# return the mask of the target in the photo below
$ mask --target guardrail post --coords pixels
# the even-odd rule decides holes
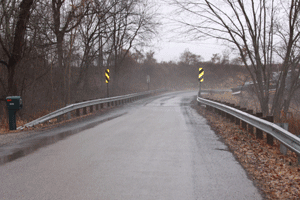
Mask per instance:
[[[263,139],[263,134],[262,130],[261,130],[257,128],[256,129],[256,138],[259,139]],[[262,118],[263,114],[264,113],[256,113],[256,116],[260,118]]]
[[[228,114],[229,116],[230,122],[234,122],[235,120],[233,115]],[[233,107],[234,109],[234,104],[229,103],[228,106]]]
[[[208,111],[212,111],[212,107],[207,105],[206,108]]]
[[[274,137],[271,135],[267,133],[267,144],[272,145],[273,145]],[[267,115],[266,120],[273,123],[274,121],[274,117],[272,116],[268,116]]]
[[[213,110],[214,113],[217,114],[218,114],[218,109],[214,107]]]
[[[96,109],[98,112],[99,108],[99,104],[96,104]]]
[[[64,117],[64,115],[61,115],[57,117],[57,122],[62,122]]]
[[[102,102],[100,105],[100,109],[103,109],[104,105]]]
[[[107,107],[110,107],[110,102],[107,102]]]
[[[76,109],[76,116],[79,117],[80,115],[80,109]]]
[[[93,105],[91,105],[90,108],[90,113],[94,112],[93,111]]]
[[[66,119],[69,120],[71,119],[71,112],[68,112],[64,115],[66,115]],[[71,104],[66,104],[67,106]]]
[[[233,114],[231,117],[231,121],[233,124],[234,122],[235,124],[236,118]],[[235,104],[231,104],[233,108],[236,108],[236,105]]]
[[[231,122],[232,116],[232,115],[228,113],[225,112],[226,118],[230,120]],[[226,105],[231,107],[232,104],[228,103],[226,103]]]
[[[249,124],[248,125],[248,132],[251,134],[253,134],[253,126]],[[247,112],[252,115],[253,115],[253,110],[248,110]]]
[[[86,115],[87,114],[87,110],[86,107],[83,107],[83,115]]]
[[[287,155],[287,148],[284,144],[280,143],[280,151],[283,155]],[[280,123],[276,124],[288,131],[288,123]],[[298,162],[299,160],[299,155],[298,157]],[[299,165],[299,162],[298,163]]]
[[[235,120],[236,125],[240,126],[240,119],[236,117]],[[236,106],[236,109],[240,109],[240,106]]]
[[[241,125],[242,123],[242,128],[246,130],[247,130],[247,123],[245,121],[242,121]],[[241,108],[240,110],[244,112],[247,112],[247,108]]]
[[[222,117],[226,118],[227,114],[226,116],[226,112],[222,111],[221,110]],[[222,104],[226,105],[227,103],[226,102],[222,102]]]
[[[66,113],[67,119],[68,120],[72,119],[71,118],[71,112],[68,112]]]

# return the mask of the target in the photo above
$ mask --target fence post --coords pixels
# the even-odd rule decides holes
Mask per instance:
[[[272,145],[273,145],[274,139],[275,138],[271,135],[267,133],[266,132],[267,136],[267,144]],[[268,116],[267,115],[266,120],[273,123],[274,121],[274,117],[272,116]]]
[[[263,139],[263,133],[260,129],[256,128],[256,138],[261,139]],[[260,118],[262,118],[263,114],[264,113],[256,113],[256,116]]]

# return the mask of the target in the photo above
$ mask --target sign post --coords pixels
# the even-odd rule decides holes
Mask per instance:
[[[150,87],[149,83],[150,85],[150,75],[148,75],[146,76],[148,87],[148,92],[150,88]]]
[[[201,97],[201,84],[204,80],[204,69],[203,68],[199,68],[199,73],[198,77],[199,83],[199,89],[198,96]]]
[[[107,97],[109,97],[109,89],[108,84],[110,80],[110,78],[109,74],[110,70],[108,69],[106,69],[105,72],[105,80],[107,87]]]

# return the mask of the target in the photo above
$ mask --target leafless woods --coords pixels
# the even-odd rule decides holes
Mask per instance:
[[[261,105],[261,109],[265,115],[270,114],[274,114],[278,116],[281,110],[287,112],[292,98],[299,86],[300,51],[299,47],[300,31],[299,24],[300,4],[300,0],[251,0],[247,1],[241,0],[203,0],[199,1],[181,0],[172,0],[172,4],[178,8],[178,14],[179,18],[175,18],[182,28],[182,32],[189,35],[190,38],[196,40],[203,40],[209,38],[214,38],[231,48],[234,53],[238,54],[253,81],[256,95]],[[270,98],[269,90],[272,88],[277,90],[274,97]],[[276,81],[272,80],[274,73],[278,75]],[[183,16],[189,16],[188,18]]]
[[[128,54],[133,53],[148,42],[155,34],[158,23],[155,17],[155,11],[147,0],[51,0],[47,1],[41,0],[1,0],[0,5],[0,96],[2,103],[7,95],[20,95],[24,97],[32,97],[32,102],[47,98],[52,102],[64,105],[68,103],[83,91],[92,90],[95,85],[99,87],[104,83],[104,70],[110,67],[112,75],[111,84],[118,85],[117,81],[122,63]],[[88,73],[96,74],[100,77],[96,80],[89,77]]]

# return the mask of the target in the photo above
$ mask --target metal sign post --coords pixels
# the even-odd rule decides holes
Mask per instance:
[[[146,77],[148,86],[148,90],[150,90],[150,75],[147,75]]]
[[[110,80],[110,78],[109,74],[110,70],[108,69],[106,69],[105,72],[105,80],[107,87],[107,97],[109,97],[109,89],[108,84]]]
[[[198,96],[201,97],[201,84],[204,80],[203,76],[204,78],[204,69],[203,68],[199,68],[199,73],[198,77],[199,81],[199,89]]]

